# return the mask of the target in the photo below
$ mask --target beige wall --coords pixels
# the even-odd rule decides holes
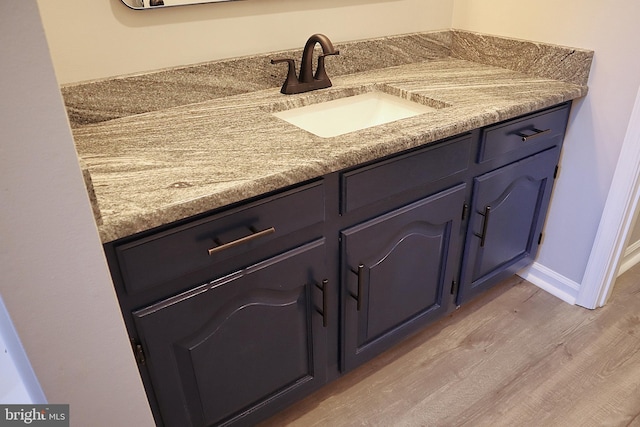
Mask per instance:
[[[47,399],[49,403],[70,404],[71,426],[149,426],[153,423],[116,300],[87,195],[62,100],[55,77],[38,11],[36,0],[0,1],[0,140],[0,292]]]
[[[631,234],[629,238],[629,245],[637,244],[640,240],[640,222],[636,220],[634,227],[631,232]]]
[[[580,286],[624,138],[640,81],[640,58],[632,48],[638,37],[637,23],[640,18],[640,2],[633,0],[600,1],[596,0],[455,0],[452,25],[457,28],[592,49],[595,53],[589,84],[589,96],[575,104],[564,148],[560,179],[557,183],[546,227],[545,241],[537,261],[568,280],[570,286]]]
[[[420,31],[450,28],[453,0],[251,0],[140,11],[130,10],[118,0],[38,0],[59,83],[69,83],[232,57],[292,48],[302,47],[309,35],[317,32],[326,34],[335,42]]]
[[[632,267],[640,262],[640,223],[638,213],[637,211],[635,221],[632,225],[632,229],[630,230],[630,234],[627,239],[627,245],[621,259],[618,275],[620,275],[627,271]]]

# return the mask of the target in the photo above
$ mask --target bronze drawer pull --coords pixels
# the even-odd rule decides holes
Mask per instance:
[[[248,242],[268,235],[276,232],[275,227],[271,227],[261,231],[257,231],[252,228],[253,234],[243,237],[210,249],[208,249],[208,254],[212,255],[223,250],[243,244]]]
[[[357,275],[357,294],[350,293],[351,297],[355,299],[357,304],[357,311],[360,311],[362,306],[362,300],[364,285],[364,268],[365,268],[364,264],[359,264],[357,270],[350,270]]]
[[[484,216],[482,227],[482,232],[481,234],[475,233],[474,234],[481,239],[480,242],[480,247],[484,247],[488,228],[491,211],[491,206],[486,206],[485,209],[484,213],[478,213],[483,216]]]
[[[551,132],[551,129],[541,130],[535,128],[530,131],[534,133],[532,134],[525,134],[524,131],[520,131],[515,133],[517,135],[521,137],[522,138],[522,142],[526,142],[533,139]]]
[[[323,319],[323,327],[327,327],[328,323],[328,294],[327,296],[328,291],[327,286],[328,288],[328,279],[324,279],[321,285],[316,284],[315,286],[322,291],[323,295],[322,304],[322,310],[316,309],[317,312],[322,315]]]

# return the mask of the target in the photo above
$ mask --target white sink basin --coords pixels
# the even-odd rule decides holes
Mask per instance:
[[[375,91],[305,106],[275,113],[273,115],[318,136],[328,138],[414,116],[436,110],[435,108],[382,92]]]

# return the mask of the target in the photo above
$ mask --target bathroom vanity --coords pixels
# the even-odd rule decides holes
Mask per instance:
[[[154,415],[159,425],[252,425],[372,358],[531,263],[540,244],[572,100],[585,95],[591,54],[587,52],[571,66],[577,50],[536,44],[534,50],[559,71],[557,77],[531,75],[452,54],[474,46],[468,55],[477,55],[490,38],[456,31],[394,38],[375,41],[374,47],[414,45],[416,36],[426,44],[449,45],[448,55],[332,77],[334,88],[286,97],[275,87],[74,128],[80,156],[87,165],[100,214],[97,219],[122,312]],[[378,90],[433,107],[432,112],[324,139],[273,116],[277,112]],[[581,83],[560,78],[565,75],[585,77]],[[348,56],[350,45],[340,46],[341,57]],[[523,50],[530,42],[508,41]]]

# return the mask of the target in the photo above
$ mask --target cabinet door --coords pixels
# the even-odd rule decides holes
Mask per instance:
[[[292,402],[303,392],[323,383],[326,376],[326,336],[323,319],[324,238],[254,265],[133,313],[136,325],[146,357],[146,364],[164,426],[195,426],[224,425],[236,422],[247,424]]]
[[[458,266],[460,239],[461,214],[465,195],[465,184],[447,190],[345,230],[341,234],[343,257],[344,344],[343,368],[350,369],[381,352],[424,325],[446,312],[450,302],[452,282]]]
[[[559,155],[559,148],[556,147],[480,176],[474,179],[471,215],[469,223],[461,279],[461,285],[457,303],[460,304],[516,272],[533,261],[536,254],[551,194],[553,179]]]

